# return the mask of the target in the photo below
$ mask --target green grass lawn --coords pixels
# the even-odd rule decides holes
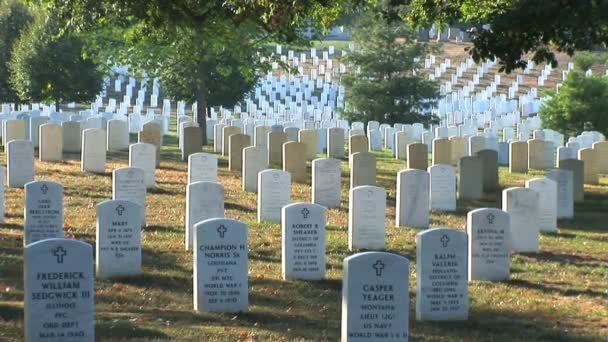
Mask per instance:
[[[342,203],[341,208],[328,210],[327,242],[327,278],[322,281],[282,281],[281,276],[281,230],[278,224],[256,223],[256,194],[241,191],[241,175],[227,171],[227,159],[220,157],[219,179],[225,188],[226,217],[245,221],[249,226],[250,312],[234,314],[198,313],[193,311],[192,282],[192,254],[184,250],[185,198],[187,163],[180,160],[175,131],[164,139],[161,165],[157,172],[157,189],[148,193],[147,226],[143,232],[143,276],[117,280],[95,280],[96,334],[99,341],[134,340],[253,341],[337,341],[340,335],[342,260],[351,253],[347,251],[348,183],[347,159],[343,160]],[[410,259],[410,332],[412,341],[598,341],[607,339],[606,291],[608,282],[608,178],[603,177],[599,186],[586,186],[586,202],[577,205],[575,220],[559,220],[559,234],[541,234],[541,253],[512,255],[511,281],[495,282],[474,282],[469,284],[470,314],[468,322],[415,322],[415,236],[421,230],[394,226],[396,173],[406,165],[391,158],[387,151],[378,154],[378,184],[387,189],[386,247],[388,251],[400,254]],[[111,197],[111,170],[128,165],[128,152],[109,153],[106,174],[80,173],[79,154],[66,154],[65,163],[36,162],[36,178],[56,180],[65,185],[65,235],[95,244],[95,205]],[[0,227],[0,341],[23,340],[23,252],[22,241],[24,193],[22,189],[6,189],[6,223]],[[431,213],[431,226],[445,226],[461,230],[465,227],[467,211],[480,207],[500,207],[500,193],[494,193],[479,201],[459,201],[456,213]],[[501,166],[501,187],[523,186],[526,179],[543,174],[510,174]],[[292,185],[292,201],[311,201],[310,182]],[[0,162],[5,164],[5,154],[1,155]]]

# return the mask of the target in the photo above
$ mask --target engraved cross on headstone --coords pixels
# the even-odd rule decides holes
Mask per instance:
[[[217,229],[218,235],[219,233],[220,238],[224,238],[225,236],[225,232],[226,234],[227,229],[224,225],[220,225]]]
[[[308,219],[307,218],[309,214],[309,210],[307,208],[303,208],[301,212],[303,216],[304,219]]]
[[[45,184],[43,184],[41,188],[42,193],[45,195],[47,194],[48,190],[48,186]]]
[[[489,224],[492,225],[494,223],[495,215],[491,213],[487,215],[487,219]]]
[[[116,207],[116,211],[119,216],[123,216],[122,215],[125,210],[124,206],[120,205]]]
[[[376,272],[376,276],[381,276],[382,274],[382,272],[385,266],[381,261],[382,260],[377,260],[373,267],[374,268]]]
[[[450,240],[448,236],[444,234],[441,238],[440,240],[444,248],[446,248]]]
[[[67,251],[61,246],[58,246],[53,252],[53,254],[56,258],[57,256],[57,263],[63,263],[63,257],[67,255]]]

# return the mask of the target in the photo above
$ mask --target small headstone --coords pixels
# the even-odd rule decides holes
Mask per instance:
[[[312,162],[312,202],[329,208],[336,208],[340,207],[341,199],[341,164],[340,160],[332,158],[320,158],[322,159],[317,159]]]
[[[193,273],[193,279],[194,287],[193,292],[194,310],[204,312],[242,312],[248,310],[248,238],[247,225],[242,222],[230,219],[216,218],[199,222],[193,227],[196,231],[196,238],[194,242]]]
[[[284,131],[287,135],[287,142],[297,142],[298,140],[298,135],[299,129],[296,127],[287,127],[283,129],[285,130]]]
[[[459,164],[458,193],[458,198],[460,199],[477,200],[482,198],[483,192],[483,163],[480,157],[474,156],[462,157]]]
[[[408,151],[407,168],[412,169],[427,170],[428,166],[428,148],[426,144],[422,143],[413,143],[408,145]]]
[[[510,231],[511,241],[510,243],[511,249],[517,252],[538,252],[539,248],[539,237],[540,233],[539,222],[539,196],[534,190],[525,188],[515,187],[503,190],[502,196],[502,207],[510,216]]]
[[[12,140],[6,145],[7,157],[6,156],[7,164],[7,183],[8,187],[23,187],[25,184],[34,180],[34,149],[32,143],[26,140]]]
[[[468,297],[468,239],[466,233],[448,228],[432,228],[417,234],[416,245],[416,277],[417,281],[416,302],[416,320],[423,321],[467,320],[469,308]]]
[[[481,159],[482,163],[482,171],[483,190],[488,193],[489,193],[499,190],[498,160],[498,155],[497,151],[489,149],[484,149],[477,152],[477,156]]]
[[[383,249],[385,246],[385,227],[386,205],[386,193],[385,189],[374,186],[359,186],[349,190],[349,223],[348,246],[349,250],[360,249]]]
[[[89,172],[104,173],[105,171],[106,157],[106,134],[105,130],[97,128],[90,128],[84,130],[82,133],[81,169],[84,172]]]
[[[62,135],[63,133],[61,125],[51,123],[40,125],[39,130],[39,159],[42,161],[63,161],[63,139]]]
[[[109,120],[107,123],[107,151],[115,151],[127,149],[129,146],[129,131],[128,122],[121,120]]]
[[[24,309],[25,341],[87,341],[91,342],[95,341],[94,326],[94,287],[92,246],[87,243],[70,239],[54,238],[39,241],[26,246],[24,258]],[[68,291],[60,291],[56,288],[69,289]]]
[[[567,159],[558,161],[558,166],[560,170],[567,170],[572,172],[573,180],[573,197],[575,203],[579,203],[584,201],[584,162],[580,160],[574,159]]]
[[[230,136],[241,133],[241,128],[237,126],[226,126],[221,129],[223,130],[222,137],[223,140],[222,145],[222,156],[229,156],[229,148]]]
[[[429,224],[429,199],[430,177],[428,172],[416,169],[408,169],[398,172],[397,177],[396,202],[396,211],[395,218],[397,227],[406,226],[421,228],[426,228]]]
[[[283,132],[269,132],[268,135],[268,165],[283,165],[282,157],[283,150],[283,144],[287,142],[287,134]]]
[[[349,166],[353,167],[352,166],[352,156],[354,153],[361,152],[368,152],[369,150],[369,144],[367,136],[363,135],[358,135],[354,136],[349,137]]]
[[[528,169],[543,169],[546,167],[545,150],[545,141],[537,139],[532,139],[527,141],[528,147]]]
[[[481,208],[468,212],[467,217],[467,230],[469,245],[469,280],[486,280],[493,281],[508,280],[510,276],[510,253],[509,249],[510,229],[510,218],[509,214],[499,209],[493,208]]]
[[[599,142],[595,142],[592,147],[595,152],[597,158],[598,170],[599,173],[608,174],[608,141],[601,141]]]
[[[516,172],[521,173],[528,173],[528,143],[521,141],[514,141],[509,144],[509,172],[512,173]]]
[[[409,323],[409,260],[396,254],[382,252],[366,252],[352,255],[343,260],[342,304],[341,341],[379,341],[383,340],[400,341],[408,341]]]
[[[456,136],[449,137],[451,148],[452,165],[456,166],[461,158],[467,156],[467,141],[466,137]]]
[[[146,195],[145,172],[143,169],[132,167],[124,167],[113,170],[112,195],[112,200],[127,200],[139,204],[141,209],[142,226],[145,226],[146,212]]]
[[[160,166],[160,154],[162,143],[162,126],[156,122],[152,121],[148,122],[142,126],[142,130],[138,134],[138,143],[146,143],[153,144],[156,148],[156,166]],[[182,145],[183,143],[183,136],[182,139]],[[200,129],[199,132],[200,135]]]
[[[547,172],[545,176],[557,183],[557,218],[563,218],[570,219],[574,217],[574,200],[573,177],[573,172],[568,170],[556,169]]]
[[[138,143],[129,145],[129,167],[139,168],[145,171],[145,184],[148,189],[154,189],[156,184],[155,178],[156,166],[156,148],[154,145],[147,143]]]
[[[282,208],[282,271],[283,279],[295,279],[318,280],[323,279],[325,275],[325,233],[326,219],[325,208],[319,205],[311,203],[293,203]]]
[[[192,183],[187,186],[186,197],[186,203],[185,244],[186,250],[190,250],[193,245],[193,241],[196,239],[194,226],[198,223],[205,220],[224,217],[224,187],[218,183],[200,181]]]
[[[306,182],[308,178],[307,179],[306,152],[306,145],[302,143],[291,141],[287,141],[283,146],[283,154],[282,158],[283,164],[283,170],[290,173],[292,181],[302,183]]]
[[[599,165],[600,161],[597,151],[591,148],[583,148],[578,151],[578,159],[584,162],[583,168],[584,182],[586,184],[598,184],[599,180]]]
[[[81,152],[82,145],[81,141],[82,137],[82,132],[80,123],[76,121],[67,121],[62,123],[63,152],[68,152],[77,153]]]
[[[281,216],[281,208],[289,204],[291,200],[291,177],[289,173],[285,171],[271,169],[262,171],[258,173],[258,194],[257,217],[258,222],[265,220],[280,224]]]
[[[335,127],[333,128],[327,128],[327,156],[330,158],[342,159],[344,156],[344,129]]]
[[[376,156],[369,152],[358,152],[351,155],[351,160],[350,185],[350,189],[358,186],[367,185],[376,186]]]
[[[432,165],[441,164],[445,164],[450,165],[452,161],[451,149],[451,141],[447,138],[438,138],[433,140],[432,147]]]
[[[268,168],[268,163],[267,156],[268,154],[266,146],[251,146],[243,149],[242,156],[243,154],[242,181],[242,189],[245,191],[257,193],[258,189],[258,173]]]
[[[188,157],[188,184],[201,181],[210,182],[218,182],[218,175],[217,177],[218,170],[218,159],[216,155],[208,153],[199,152],[192,154]]]
[[[439,164],[429,167],[428,172],[430,176],[430,188],[429,192],[430,196],[429,200],[430,206],[430,210],[449,211],[455,211],[457,206],[456,202],[456,172],[454,167],[450,165]]]
[[[229,170],[239,172],[242,170],[243,162],[243,149],[251,145],[251,140],[250,136],[242,133],[237,133],[229,136],[229,159]]]
[[[312,160],[315,158],[317,151],[317,131],[314,129],[305,129],[299,130],[298,137],[298,141],[302,143],[306,146],[306,157],[308,160]]]
[[[557,183],[550,179],[546,178],[534,178],[526,181],[525,186],[537,192],[539,196],[538,213],[538,221],[541,232],[557,232],[557,208],[558,202],[557,187]]]
[[[62,184],[51,181],[32,181],[25,185],[24,231],[24,245],[50,238],[63,238],[63,205],[64,197]]]
[[[185,127],[182,132],[182,160],[186,161],[191,154],[202,152],[202,140],[201,131],[199,127]]]
[[[111,278],[118,277],[135,276],[141,274],[141,237],[142,209],[139,204],[126,200],[107,200],[97,205],[96,251],[96,275],[100,278]]]
[[[271,131],[271,127],[267,126],[256,126],[254,131],[255,133],[254,134],[255,146],[259,146],[266,147],[266,149],[268,145],[267,138],[268,140],[268,135]]]

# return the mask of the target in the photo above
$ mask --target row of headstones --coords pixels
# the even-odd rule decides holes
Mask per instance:
[[[498,209],[486,208],[473,211],[468,214],[466,233],[447,228],[430,229],[417,234],[416,315],[417,320],[464,320],[468,318],[469,305],[467,280],[508,280],[510,272],[509,237],[510,215]],[[94,283],[92,246],[85,242],[59,238],[51,238],[28,244],[25,250],[25,340],[74,338],[93,341],[94,337]],[[366,252],[349,256],[344,260],[342,326],[342,338],[368,337],[374,339],[385,337],[404,339],[408,337],[409,289],[409,262],[406,258],[386,252]],[[249,309],[248,258],[248,231],[246,223],[230,219],[214,218],[197,223],[193,263],[194,283],[193,301],[195,310],[214,312],[241,312]],[[284,279],[323,279],[325,275],[325,208],[311,203],[295,203],[282,208],[283,251],[282,256],[282,273]],[[133,218],[127,223],[130,207],[124,208],[120,205],[138,206],[131,202],[108,201],[99,205],[111,211],[103,214],[117,223],[108,230],[123,238],[137,236],[139,220]],[[120,260],[133,251],[133,246],[120,246],[108,252]]]

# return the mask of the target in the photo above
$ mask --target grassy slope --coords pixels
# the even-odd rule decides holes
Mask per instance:
[[[174,132],[165,138],[161,166],[157,173],[158,188],[148,194],[148,226],[143,233],[143,275],[136,278],[96,282],[97,337],[102,341],[134,339],[145,340],[338,340],[340,324],[342,259],[348,255],[347,246],[348,171],[344,160],[342,208],[328,210],[327,247],[327,280],[314,282],[281,281],[281,238],[279,224],[256,224],[256,195],[240,191],[240,175],[228,172],[226,158],[220,158],[220,182],[226,187],[226,216],[249,223],[250,259],[250,312],[237,314],[195,313],[192,308],[192,256],[183,249],[187,164],[180,161]],[[559,234],[542,234],[539,254],[519,254],[512,257],[512,279],[507,282],[476,282],[470,284],[470,319],[465,322],[430,323],[410,321],[411,340],[458,341],[505,341],[528,340],[561,341],[596,341],[606,337],[606,266],[608,246],[608,179],[603,177],[601,186],[586,187],[587,202],[576,207],[576,220],[559,221]],[[65,227],[66,235],[94,243],[95,229],[95,204],[111,197],[111,169],[129,164],[127,152],[109,153],[107,172],[101,176],[79,172],[79,155],[67,155],[64,163],[47,163],[36,161],[36,178],[60,181],[65,185]],[[22,236],[23,212],[23,189],[6,189],[6,223],[0,227],[0,340],[21,340],[23,328]],[[410,273],[410,309],[414,310],[415,288],[415,235],[420,230],[394,227],[396,174],[404,165],[384,152],[378,154],[378,181],[387,191],[387,250],[407,256],[412,262]],[[500,205],[498,193],[476,203],[459,201],[457,213],[432,213],[431,225],[464,229],[467,211],[479,207]],[[525,179],[537,175],[509,174],[501,167],[501,187],[523,186]],[[310,184],[293,184],[292,201],[310,201]]]

